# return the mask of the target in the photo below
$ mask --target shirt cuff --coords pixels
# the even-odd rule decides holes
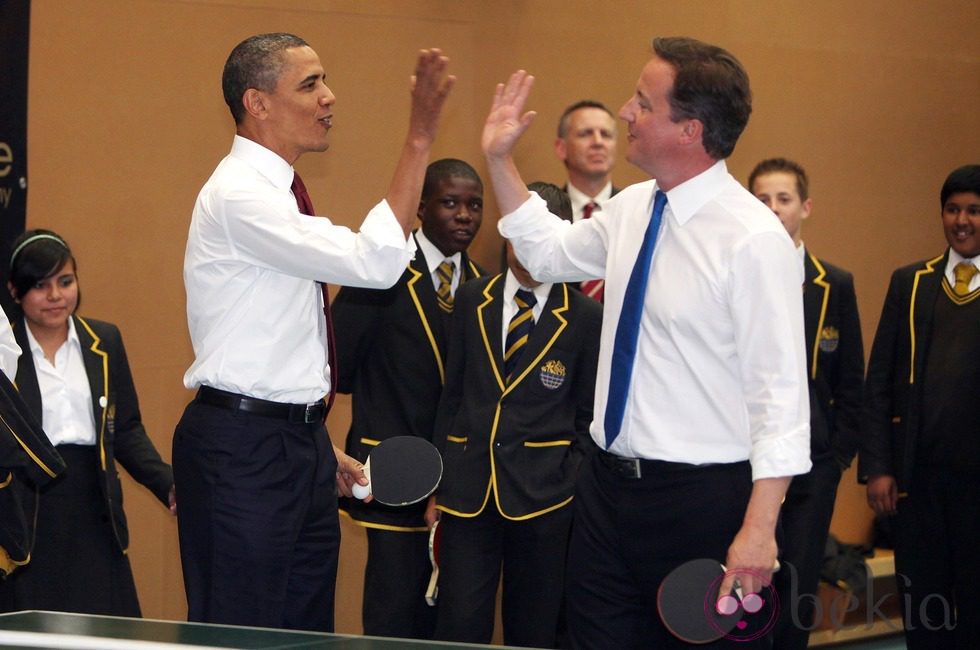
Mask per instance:
[[[753,480],[800,475],[809,472],[812,466],[810,459],[810,447],[809,424],[802,427],[790,433],[776,438],[759,440],[753,443],[750,458]]]
[[[505,216],[498,221],[498,232],[506,239],[518,237],[533,231],[541,224],[536,221],[542,210],[547,211],[547,203],[535,192],[531,191],[528,199],[513,212]]]
[[[378,248],[385,247],[394,248],[402,250],[409,254],[409,260],[416,250],[415,239],[410,236],[406,237],[401,226],[386,199],[382,200],[370,210],[361,225],[359,232],[368,237]]]

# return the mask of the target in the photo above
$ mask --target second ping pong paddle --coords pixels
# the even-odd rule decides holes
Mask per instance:
[[[364,499],[371,493],[377,502],[390,506],[403,506],[416,503],[428,497],[437,487],[441,479],[443,466],[441,457],[437,449],[427,440],[414,436],[397,436],[384,440],[372,449],[364,466],[364,472],[369,481],[367,486],[355,484],[352,491],[356,498]]]

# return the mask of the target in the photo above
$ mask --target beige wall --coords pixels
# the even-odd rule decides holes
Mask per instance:
[[[815,253],[853,271],[869,346],[891,269],[943,250],[936,195],[944,177],[955,166],[979,161],[980,43],[967,36],[980,30],[980,5],[971,0],[900,2],[713,0],[665,2],[558,0],[449,1],[445,0],[33,0],[29,106],[30,184],[28,227],[50,227],[67,237],[78,257],[84,297],[83,313],[117,322],[124,332],[147,426],[163,455],[169,459],[171,434],[189,395],[180,380],[192,357],[185,325],[181,263],[186,232],[196,192],[228,148],[234,128],[220,97],[220,71],[229,50],[245,36],[262,31],[292,31],[305,37],[320,54],[337,100],[331,153],[307,156],[298,163],[319,211],[353,227],[386,189],[407,116],[407,80],[417,48],[439,45],[449,54],[458,80],[434,155],[466,158],[482,170],[477,139],[494,83],[519,66],[539,76],[531,105],[540,114],[517,155],[526,179],[564,180],[551,148],[556,118],[566,104],[584,97],[600,99],[616,110],[632,91],[653,35],[690,35],[728,47],[748,67],[755,93],[755,112],[729,167],[743,181],[756,160],[777,154],[796,158],[809,169],[815,208],[803,236]],[[146,617],[181,619],[185,614],[174,522],[147,493],[127,479],[126,496],[133,541],[131,555]],[[337,614],[339,631],[358,632],[364,535],[345,522]],[[860,490],[849,475],[842,487],[833,531],[848,540],[866,539],[870,520]],[[473,249],[478,260],[495,269],[500,241],[489,218]],[[336,441],[341,442],[349,416],[349,401],[342,397],[329,422]],[[615,175],[620,186],[643,178],[623,160]]]

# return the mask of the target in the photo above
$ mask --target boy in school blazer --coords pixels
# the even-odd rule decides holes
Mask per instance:
[[[897,269],[892,275],[869,360],[863,435],[859,460],[859,480],[866,482],[869,505],[879,515],[894,516],[896,577],[902,596],[906,640],[909,650],[974,648],[980,635],[980,603],[974,593],[980,578],[980,563],[975,546],[980,536],[980,434],[975,401],[980,387],[980,241],[980,164],[962,166],[949,174],[940,192],[942,225],[949,246],[942,255]]]
[[[802,259],[805,280],[802,288],[810,411],[811,471],[793,478],[781,509],[781,561],[785,567],[773,577],[780,597],[780,610],[773,636],[776,647],[788,650],[805,650],[813,622],[820,572],[841,474],[850,464],[857,450],[862,402],[864,363],[863,344],[853,279],[850,273],[818,258],[802,244],[802,222],[809,217],[812,206],[806,172],[797,162],[781,158],[771,158],[758,163],[749,177],[749,190],[775,212],[793,240]]]
[[[428,165],[418,213],[422,226],[414,235],[419,250],[397,283],[387,291],[342,287],[331,306],[337,345],[339,392],[352,395],[352,419],[344,451],[363,463],[375,445],[392,436],[414,435],[431,441],[436,409],[445,379],[445,358],[451,312],[439,303],[439,266],[445,259],[454,262],[452,287],[447,288],[450,303],[456,288],[481,275],[483,270],[465,252],[482,222],[483,185],[476,171],[464,161],[444,158]],[[340,511],[367,529],[368,549],[362,616],[365,635],[431,639],[435,622],[435,611],[426,605],[424,597],[431,567],[427,552],[428,535],[424,518],[425,504],[396,508],[350,499],[341,499]]]
[[[504,565],[503,622],[505,644],[553,648],[557,643],[573,492],[580,462],[591,445],[588,430],[592,418],[602,305],[562,283],[543,285],[534,281],[508,248],[508,272],[469,283],[457,294],[446,382],[437,417],[435,439],[444,456],[444,474],[434,502],[440,512],[440,592],[436,639],[487,644],[492,636],[496,587]],[[533,291],[535,322],[508,376],[505,360],[508,323],[522,309],[513,304],[518,290]],[[568,200],[558,187],[540,190],[547,200]]]

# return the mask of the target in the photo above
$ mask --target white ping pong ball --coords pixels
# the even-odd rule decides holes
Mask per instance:
[[[370,485],[362,485],[357,483],[352,486],[352,493],[354,497],[360,500],[364,499],[371,494]]]

